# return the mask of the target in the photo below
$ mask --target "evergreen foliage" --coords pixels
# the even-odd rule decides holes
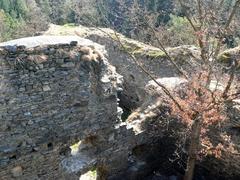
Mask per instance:
[[[184,19],[184,13],[177,7],[177,1],[171,0],[0,0],[0,20],[1,24],[0,31],[1,36],[0,39],[2,41],[18,37],[33,35],[40,31],[46,30],[48,23],[52,23],[61,25],[69,23],[86,25],[89,26],[95,25],[102,26],[109,26],[109,24],[118,31],[128,36],[131,36],[132,32],[140,31],[132,21],[132,16],[136,17],[141,22],[144,14],[132,14],[140,12],[133,12],[136,5],[145,13],[154,17],[154,26],[158,28],[161,27],[167,28],[170,33],[177,34],[183,42],[187,42],[187,44],[191,44],[192,40],[187,37],[183,37],[189,32]],[[229,0],[224,3],[225,10],[222,15],[225,18],[228,16],[224,13],[227,12],[235,0]],[[236,30],[234,37],[240,36],[240,31]],[[145,33],[143,37],[149,36],[148,32]],[[195,2],[189,1],[193,7]],[[179,44],[177,42],[172,44]],[[240,17],[240,12],[238,14]],[[224,18],[222,20],[224,23]]]

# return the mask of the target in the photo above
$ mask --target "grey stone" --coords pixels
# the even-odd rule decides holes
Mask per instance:
[[[18,177],[22,176],[23,172],[23,170],[21,166],[16,166],[18,167],[15,167],[11,170],[13,177]]]
[[[62,179],[63,174],[66,179],[77,176],[85,171],[94,167],[100,160],[102,155],[109,146],[108,139],[114,142],[114,127],[115,119],[120,119],[121,112],[117,107],[117,92],[118,84],[121,84],[114,67],[109,64],[106,59],[100,63],[95,63],[94,66],[97,70],[93,69],[90,62],[82,66],[82,61],[80,56],[72,56],[72,54],[79,54],[79,50],[80,46],[96,46],[90,48],[103,49],[102,47],[88,40],[84,40],[80,38],[78,43],[64,44],[60,45],[56,43],[59,39],[50,46],[48,41],[45,45],[45,37],[41,38],[17,40],[0,44],[3,45],[14,43],[26,45],[27,47],[21,51],[21,58],[23,62],[28,61],[28,56],[34,57],[37,62],[41,60],[41,55],[45,54],[47,60],[39,64],[24,64],[24,66],[15,62],[18,55],[16,51],[8,50],[12,53],[3,57],[0,53],[0,58],[4,62],[11,57],[12,66],[7,69],[0,72],[1,82],[4,88],[0,88],[3,103],[0,104],[0,109],[1,113],[0,120],[0,166],[1,164],[0,175],[1,179],[12,179],[12,177],[29,180],[33,177],[39,175],[39,179]],[[83,150],[87,152],[76,157],[68,157],[69,153],[69,146],[73,144],[76,139],[89,140],[89,144]],[[106,87],[111,89],[108,94],[113,98],[105,99],[102,89]],[[8,164],[14,164],[18,167],[14,167]],[[63,57],[58,51],[63,52]],[[97,137],[91,137],[96,133]],[[35,47],[41,43],[42,46]],[[64,57],[67,61],[68,62],[64,62]],[[47,39],[51,41],[52,37]],[[99,143],[97,139],[101,139]]]
[[[51,89],[49,85],[44,85],[43,87],[43,91],[50,91]]]
[[[66,68],[71,68],[75,66],[75,64],[71,62],[67,62],[69,63],[65,63],[60,66]]]
[[[0,152],[6,153],[10,153],[16,151],[16,147],[10,146],[6,146],[8,145],[4,146],[0,146]]]

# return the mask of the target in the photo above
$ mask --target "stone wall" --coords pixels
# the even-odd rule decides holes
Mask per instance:
[[[123,91],[120,95],[121,101],[121,107],[131,110],[135,109],[142,105],[145,101],[148,95],[145,92],[144,88],[147,84],[150,79],[136,64],[123,49],[118,41],[119,38],[125,49],[134,54],[137,58],[138,62],[156,78],[173,77],[178,77],[179,73],[169,61],[164,52],[160,49],[144,43],[128,38],[121,34],[117,33],[118,38],[116,36],[115,32],[108,28],[98,28],[81,26],[63,26],[51,24],[46,32],[43,33],[46,35],[77,35],[91,40],[105,46],[107,53],[109,61],[112,65],[116,67],[116,71],[123,76],[124,80],[123,85]],[[167,50],[172,57],[175,62],[182,68],[188,72],[192,72],[199,64],[192,60],[200,57],[200,53],[199,49],[190,45],[186,45],[172,48],[167,48]]]
[[[84,168],[79,160],[77,166],[67,164],[72,157],[70,146],[82,140],[95,145],[93,149],[96,154],[95,158],[110,146],[103,145],[110,141],[114,140],[115,125],[119,123],[119,114],[117,99],[117,89],[120,76],[115,72],[115,68],[110,65],[93,44],[87,44],[81,45],[81,39],[77,41],[72,41],[65,44],[48,43],[44,45],[31,47],[22,46],[20,41],[19,46],[15,46],[6,44],[0,49],[0,158],[0,179],[8,180],[13,179],[33,180],[34,179],[78,179],[80,176],[74,176],[69,174],[79,174],[83,168]],[[91,157],[91,165],[85,169],[93,167],[96,163]]]
[[[98,178],[113,180],[121,178],[125,180],[140,179],[160,166],[164,158],[168,158],[173,152],[162,153],[166,150],[166,142],[170,136],[164,123],[166,118],[165,110],[158,98],[160,91],[136,66],[126,54],[121,52],[114,42],[110,43],[104,38],[90,37],[106,45],[110,59],[106,59],[106,53],[104,47],[91,41],[74,36],[42,36],[20,39],[0,44],[0,179],[7,180],[15,179],[24,180],[53,180],[57,179],[62,180],[79,179],[79,176],[92,169],[97,169]],[[164,61],[160,64],[153,59],[146,59],[145,57],[139,60],[152,72],[158,77],[168,76],[158,80],[172,90],[184,82],[179,78],[169,77],[177,75],[168,62]],[[119,99],[130,108],[139,107],[128,117],[126,122],[121,121],[122,110],[119,106]],[[176,122],[170,119],[173,127],[180,129]],[[239,173],[239,162],[234,170]],[[176,129],[172,128],[171,133],[175,133]],[[122,79],[126,80],[122,86]],[[172,138],[172,144],[176,141]],[[163,144],[159,143],[163,139]]]
[[[140,146],[149,147],[158,138],[164,135],[160,132],[155,134],[149,134],[147,130],[140,127],[141,122],[122,122],[121,117],[123,111],[119,106],[118,94],[122,89],[122,76],[116,73],[115,67],[109,64],[105,56],[105,51],[103,47],[88,40],[77,37],[69,37],[42,36],[20,39],[0,44],[0,102],[0,179],[9,180],[13,179],[24,180],[56,180],[77,180],[83,174],[92,169],[97,169],[98,179],[132,179],[138,179],[152,171],[154,166],[148,164],[140,157],[135,157],[133,149]],[[152,153],[151,158],[157,159],[158,154]]]

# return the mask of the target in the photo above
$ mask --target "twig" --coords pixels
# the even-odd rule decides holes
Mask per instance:
[[[227,83],[227,85],[222,95],[223,98],[226,98],[229,91],[233,82],[235,76],[235,72],[237,65],[236,59],[234,59],[232,65],[231,69],[231,73],[229,79]]]
[[[234,3],[236,4],[234,5],[229,17],[224,27],[223,31],[225,32],[229,27],[232,21],[234,16],[236,13],[237,9],[238,9],[240,4],[240,0],[238,0]],[[216,59],[220,51],[221,46],[221,42],[222,38],[221,36],[218,40],[216,50],[214,56],[215,60]]]
[[[154,28],[147,23],[145,22],[144,25],[146,25],[150,28],[154,35],[157,41],[159,46],[160,46],[159,48],[163,51],[167,58],[167,59],[174,67],[183,77],[184,75],[184,78],[188,79],[188,77],[180,68],[174,61],[172,57],[169,54],[166,49],[163,45],[159,39],[156,35],[156,32]],[[108,14],[109,12],[112,16],[116,16],[115,15],[108,11]],[[109,25],[109,23],[106,17],[104,17],[105,19],[108,23]],[[141,13],[141,16],[145,16],[145,14],[142,15]],[[136,16],[139,15],[138,13]],[[107,11],[106,8],[105,11]],[[146,21],[146,20],[144,17],[145,21]],[[139,8],[138,10],[140,10]]]
[[[185,16],[186,18],[196,34],[199,46],[201,50],[201,56],[202,60],[204,63],[208,63],[207,60],[206,56],[206,52],[202,36],[202,25],[203,23],[201,23],[201,26],[200,27],[196,27],[192,21],[189,15],[187,9],[185,13]],[[198,3],[199,9],[199,18],[202,18],[202,12],[201,3],[200,2]],[[182,1],[180,0],[178,0],[180,5],[182,9],[185,9],[185,7]],[[201,22],[204,22],[202,20],[201,20]]]
[[[188,77],[180,68],[174,61],[167,51],[165,47],[163,45],[159,39],[156,35],[156,33],[153,27],[148,24],[147,24],[148,26],[151,30],[155,37],[157,41],[159,46],[160,46],[160,49],[164,52],[167,57],[169,61],[175,68],[176,70],[177,68],[177,71],[187,79],[189,79]]]
[[[162,84],[157,81],[145,68],[141,65],[133,54],[129,52],[126,48],[122,43],[121,40],[115,31],[114,32],[118,42],[124,50],[131,58],[138,66],[141,70],[151,78],[158,86],[162,88],[162,89],[169,98],[176,104],[179,109],[179,110],[184,111],[181,106],[178,102],[173,96],[169,90]]]

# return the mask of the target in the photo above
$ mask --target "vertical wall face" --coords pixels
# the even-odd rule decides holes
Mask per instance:
[[[116,91],[117,75],[114,69],[100,56],[95,56],[91,59],[84,58],[84,53],[79,46],[64,44],[66,45],[51,45],[27,49],[23,47],[9,47],[0,51],[0,159],[0,179],[22,179],[26,180],[31,179],[67,179],[62,176],[63,172],[60,165],[62,161],[69,152],[69,146],[87,137],[94,137],[100,134],[105,134],[106,137],[110,134],[117,120],[117,102]]]

